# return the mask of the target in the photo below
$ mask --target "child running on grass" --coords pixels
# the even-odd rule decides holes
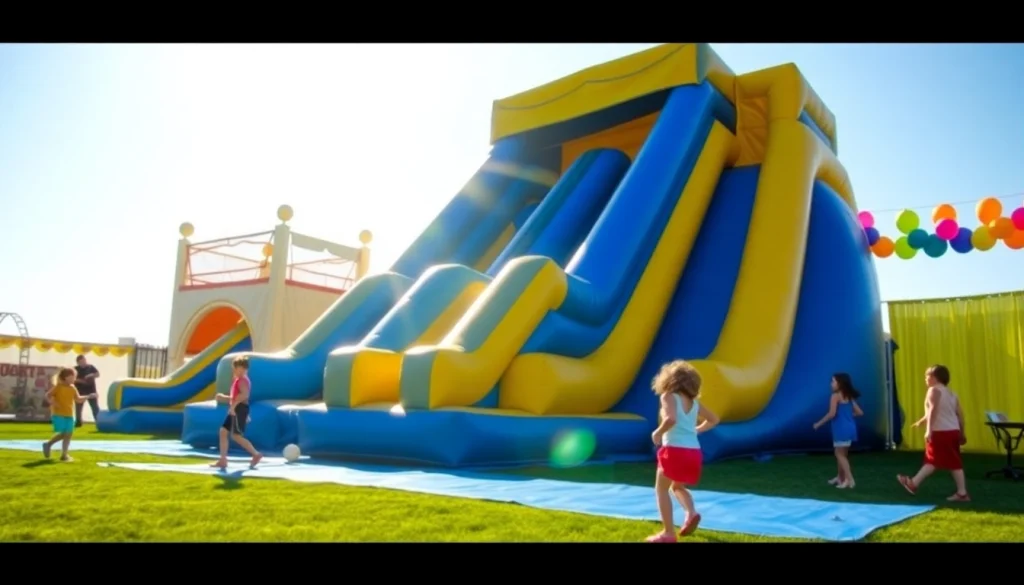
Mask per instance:
[[[50,458],[52,446],[58,442],[62,443],[62,447],[60,461],[65,462],[73,461],[68,452],[71,440],[75,427],[75,405],[97,398],[97,393],[92,393],[84,396],[79,395],[74,385],[76,374],[75,370],[71,368],[61,368],[54,379],[54,385],[46,394],[46,399],[50,403],[52,427],[55,433],[51,439],[43,443],[42,450],[45,458]]]
[[[718,424],[719,420],[717,416],[698,402],[701,386],[701,377],[695,368],[684,360],[677,360],[663,366],[653,381],[653,391],[660,397],[661,422],[652,435],[652,440],[659,448],[657,454],[658,467],[655,488],[658,508],[663,526],[662,531],[647,538],[647,542],[676,542],[673,520],[673,510],[670,492],[674,494],[686,512],[686,517],[679,536],[691,535],[698,527],[701,517],[695,508],[692,496],[687,488],[698,484],[702,467],[702,455],[698,435],[709,430]]]
[[[233,379],[229,395],[217,394],[216,399],[218,403],[228,402],[229,406],[228,414],[219,431],[219,440],[220,458],[211,466],[226,470],[228,463],[229,436],[251,455],[250,467],[254,469],[263,457],[243,435],[246,425],[249,421],[249,398],[251,390],[251,384],[248,375],[249,363],[248,358],[241,356],[232,360]]]
[[[829,412],[812,426],[816,431],[827,422],[831,421],[831,427],[834,451],[837,461],[838,473],[836,477],[828,481],[829,484],[841,489],[853,489],[855,485],[849,460],[849,452],[851,445],[858,439],[856,424],[854,417],[862,416],[863,412],[855,400],[861,395],[853,386],[851,377],[845,373],[835,373],[831,381],[831,393]]]
[[[933,365],[926,370],[925,379],[928,389],[925,400],[925,415],[912,425],[915,429],[924,423],[926,445],[924,459],[924,464],[913,478],[903,475],[897,475],[898,482],[913,496],[924,481],[938,469],[950,470],[956,486],[956,492],[946,500],[953,502],[967,502],[971,500],[966,488],[966,481],[961,458],[960,447],[966,444],[964,417],[957,395],[949,389],[950,375],[948,368],[942,365]]]

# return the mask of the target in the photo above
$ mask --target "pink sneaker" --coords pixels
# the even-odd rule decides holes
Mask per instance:
[[[646,538],[646,542],[653,543],[673,543],[678,542],[676,538],[672,533],[664,532],[664,531],[657,534],[650,536]]]
[[[913,482],[911,478],[905,475],[898,475],[897,478],[898,481],[906,491],[912,495],[916,495],[917,489]]]
[[[694,533],[697,529],[702,518],[700,514],[699,513],[689,516],[679,532],[680,536],[688,536]]]
[[[250,469],[255,469],[258,463],[263,459],[263,455],[258,453],[257,455],[253,456],[250,462]]]

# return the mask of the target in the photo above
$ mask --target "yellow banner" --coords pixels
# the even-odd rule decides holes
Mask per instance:
[[[58,353],[91,354],[98,356],[105,356],[122,357],[130,354],[134,351],[134,347],[114,344],[99,344],[18,337],[6,335],[0,335],[0,350],[15,347],[19,349],[29,349],[44,352],[54,351]]]
[[[1024,291],[992,295],[943,300],[890,302],[888,307],[891,335],[899,347],[894,356],[899,403],[905,411],[904,448],[918,450],[924,449],[923,428],[914,429],[909,426],[923,416],[926,387],[923,380],[925,369],[934,364],[946,365],[951,371],[950,388],[956,392],[963,410],[968,441],[964,451],[1005,454],[985,423],[989,412],[1004,413],[1011,422],[1024,420],[1024,357]]]

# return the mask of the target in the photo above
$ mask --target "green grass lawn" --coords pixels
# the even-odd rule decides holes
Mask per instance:
[[[522,506],[370,488],[302,484],[281,480],[248,479],[230,482],[213,476],[145,472],[96,466],[97,461],[196,463],[209,460],[91,452],[80,449],[90,439],[138,439],[146,437],[100,434],[87,425],[72,444],[73,463],[46,461],[37,453],[0,450],[0,542],[21,541],[586,541],[624,542],[641,540],[656,529],[656,524],[532,509]],[[919,453],[881,453],[855,456],[853,462],[858,484],[856,491],[839,491],[824,484],[834,473],[834,460],[828,456],[777,457],[762,464],[748,460],[711,464],[705,470],[701,489],[868,503],[933,503],[938,510],[872,533],[868,541],[1024,541],[1024,484],[1000,479],[983,480],[984,471],[1000,467],[1001,459],[992,455],[966,457],[969,486],[974,503],[949,505],[943,499],[953,490],[949,476],[937,475],[914,499],[895,483],[895,474],[915,471],[920,462]],[[604,482],[650,485],[654,472],[651,464],[626,464],[610,466],[585,466],[569,469],[531,468],[514,470],[509,473],[582,482]],[[40,439],[49,436],[48,425],[0,423],[0,439]],[[764,542],[775,540],[701,530],[689,540],[711,542]]]

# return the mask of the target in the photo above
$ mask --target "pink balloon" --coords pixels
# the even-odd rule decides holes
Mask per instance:
[[[956,221],[949,219],[942,219],[936,226],[935,234],[942,240],[949,241],[955,238],[959,231],[959,226]]]
[[[863,228],[867,229],[873,227],[875,223],[875,219],[871,213],[867,211],[862,211],[858,214],[858,218]]]
[[[1014,210],[1011,215],[1011,219],[1016,229],[1024,231],[1024,207],[1021,207]]]

